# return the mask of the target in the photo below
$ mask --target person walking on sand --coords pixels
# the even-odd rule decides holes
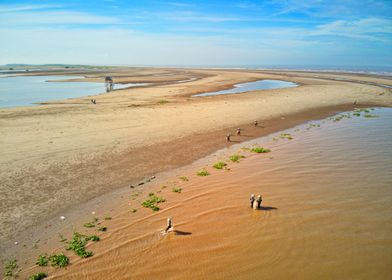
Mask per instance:
[[[240,136],[241,134],[241,129],[239,128],[237,128],[237,136]]]
[[[169,217],[167,219],[167,226],[164,232],[166,233],[170,230],[173,230],[173,226],[172,219],[173,218]]]
[[[256,119],[254,122],[254,126],[257,127],[258,125],[258,121]]]
[[[251,194],[249,201],[250,199],[250,207],[253,208],[253,204],[255,200],[255,195],[253,194]]]
[[[262,196],[260,195],[258,195],[256,202],[257,200],[257,208],[260,209],[261,208]]]
[[[230,139],[231,135],[229,134],[227,134],[226,138],[227,142],[230,142]]]

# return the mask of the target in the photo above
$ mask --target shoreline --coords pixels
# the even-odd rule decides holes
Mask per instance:
[[[160,85],[122,91],[117,94],[99,96],[99,107],[88,106],[83,98],[79,98],[78,105],[66,100],[62,106],[56,104],[27,108],[0,110],[0,120],[6,129],[4,140],[12,140],[3,151],[5,156],[0,164],[2,170],[1,175],[6,185],[24,191],[26,186],[30,189],[47,185],[49,189],[58,186],[69,190],[70,194],[62,194],[63,190],[51,194],[52,206],[58,205],[57,212],[51,211],[51,219],[66,209],[81,207],[85,202],[138,182],[144,178],[189,164],[227,146],[225,136],[229,131],[233,133],[237,127],[242,127],[244,135],[238,140],[245,141],[280,131],[311,120],[319,119],[358,107],[392,107],[391,90],[349,82],[327,81],[313,77],[291,78],[290,80],[302,84],[296,88],[257,91],[229,96],[206,97],[201,100],[188,100],[187,97],[201,91],[223,88],[237,82],[272,77],[267,74],[229,71],[194,70],[195,75],[204,75],[204,78],[186,83]],[[24,239],[29,242],[34,241],[34,232],[44,228],[52,230],[39,208],[33,208],[27,214],[34,218],[34,224],[22,223],[16,228],[20,232],[25,231],[26,237],[18,238],[21,245]],[[16,249],[8,236],[7,243],[1,250],[10,254]],[[85,187],[75,199],[72,195],[79,186]],[[260,127],[255,128],[252,124],[254,119],[259,119]],[[13,169],[24,170],[22,174],[7,172]],[[167,105],[160,105],[159,100],[169,100]],[[27,133],[12,128],[15,124]],[[275,80],[285,75],[274,74]],[[38,221],[42,226],[35,228]],[[357,104],[353,105],[353,100],[358,100]],[[16,182],[21,185],[12,185]]]
[[[135,178],[126,185],[118,186],[112,190],[99,195],[93,198],[74,205],[67,209],[63,209],[53,214],[36,224],[24,229],[23,233],[13,235],[13,239],[3,243],[0,249],[0,255],[1,259],[9,259],[14,257],[22,259],[29,255],[30,248],[25,248],[19,244],[34,244],[36,240],[40,240],[40,244],[52,243],[53,239],[57,240],[57,234],[52,233],[66,229],[71,233],[70,228],[81,227],[81,221],[92,215],[90,210],[103,206],[100,204],[105,204],[109,209],[111,205],[116,205],[115,201],[119,197],[123,198],[130,190],[140,192],[142,192],[158,182],[163,182],[165,178],[170,177],[179,170],[186,169],[198,162],[210,157],[217,152],[223,149],[228,149],[233,146],[236,145],[283,131],[314,121],[322,120],[340,113],[352,111],[355,108],[364,108],[375,107],[371,104],[356,106],[349,104],[317,108],[304,112],[295,113],[282,117],[266,120],[257,127],[247,124],[239,125],[242,129],[242,137],[234,136],[229,144],[224,141],[224,136],[226,131],[235,131],[237,127],[234,127],[209,133],[190,136],[182,139],[181,143],[184,147],[178,147],[178,139],[151,147],[148,152],[151,155],[159,153],[161,145],[168,147],[167,153],[173,154],[173,157],[180,157],[183,150],[193,142],[200,143],[196,146],[194,154],[188,150],[186,158],[182,158],[167,168],[152,170]],[[145,152],[144,147],[130,151],[134,155],[145,156]],[[67,226],[59,220],[59,215],[65,215]],[[149,163],[153,166],[158,166],[160,165],[153,161]],[[19,243],[18,246],[14,245],[15,240]],[[148,178],[154,177],[153,181]],[[203,151],[200,155],[199,151]],[[142,181],[143,185],[139,185]],[[109,212],[113,212],[112,208]],[[48,234],[49,230],[52,234]]]
[[[19,252],[24,256],[17,259],[26,265],[20,274],[27,276],[33,272],[37,272],[37,268],[34,264],[35,258],[40,254],[44,252],[64,252],[64,244],[59,241],[59,232],[66,237],[70,237],[73,232],[91,232],[82,225],[86,222],[97,216],[102,220],[106,215],[112,217],[117,227],[112,228],[110,222],[102,221],[102,224],[106,225],[110,228],[107,234],[103,233],[104,237],[100,234],[103,239],[110,238],[124,231],[125,227],[132,227],[132,225],[144,221],[150,224],[149,220],[152,219],[156,222],[156,214],[160,215],[167,212],[171,212],[171,206],[166,206],[160,211],[156,213],[148,209],[139,209],[142,213],[141,217],[134,219],[126,208],[133,208],[128,206],[136,204],[129,200],[134,196],[130,193],[136,194],[140,197],[146,197],[149,192],[156,190],[159,185],[176,185],[181,175],[187,175],[191,182],[198,180],[195,184],[200,184],[201,180],[207,180],[207,185],[209,179],[200,179],[193,175],[189,175],[204,166],[211,170],[212,160],[226,157],[235,150],[239,151],[243,142],[246,142],[244,146],[250,146],[254,139],[265,139],[280,132],[289,130],[293,131],[295,127],[300,127],[304,128],[306,123],[316,121],[327,120],[328,116],[333,116],[341,112],[348,112],[340,108],[335,108],[335,113],[325,111],[325,115],[320,115],[316,118],[308,119],[309,115],[302,121],[298,123],[293,121],[293,124],[278,130],[274,130],[261,136],[256,136],[213,151],[213,152],[188,164],[177,167],[156,174],[151,182],[146,183],[139,187],[131,188],[125,186],[103,195],[66,212],[65,211],[66,220],[61,222],[57,216],[36,231],[40,231],[41,236],[49,236],[48,240],[41,238],[37,250],[30,250],[33,248],[24,248],[24,253]],[[168,199],[170,205],[183,204],[182,197],[177,194],[169,193],[165,192],[164,197]],[[67,269],[56,269],[50,268],[49,276],[53,276],[56,278],[67,278]],[[74,268],[70,267],[74,274],[85,262],[71,253],[67,253],[71,258],[71,263],[78,266]],[[101,261],[105,253],[94,245],[90,244]],[[193,189],[193,195],[197,197],[202,194],[197,189]],[[119,239],[114,246],[124,246],[123,242],[118,245]],[[27,243],[32,244],[37,235]],[[177,225],[181,230],[183,222],[181,222]],[[178,184],[181,185],[187,186],[187,182],[183,182]],[[129,216],[129,220],[124,220],[124,215]],[[220,173],[226,171],[215,171],[212,173]],[[253,154],[248,157],[255,157],[258,155]],[[136,208],[140,207],[139,201]],[[112,246],[107,245],[113,251]],[[75,275],[70,279],[76,279]],[[22,241],[18,246],[22,246]],[[147,235],[151,235],[150,231]],[[108,242],[104,240],[100,242]]]

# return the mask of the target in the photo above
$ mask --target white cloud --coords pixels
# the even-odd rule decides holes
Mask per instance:
[[[64,7],[64,5],[56,4],[44,4],[38,5],[40,4],[36,5],[0,5],[0,12],[5,12],[3,13],[12,12],[28,11],[37,10],[48,9],[59,8]]]

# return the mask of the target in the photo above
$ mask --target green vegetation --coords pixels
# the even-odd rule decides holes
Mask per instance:
[[[211,174],[204,168],[200,170],[197,172],[198,177],[199,176],[208,176]]]
[[[47,266],[48,264],[49,258],[47,254],[43,254],[45,255],[40,255],[38,258],[37,262],[35,263],[39,266]]]
[[[142,203],[141,205],[146,208],[150,208],[154,211],[159,211],[160,208],[156,205],[163,202],[165,202],[165,199],[161,197],[156,196],[154,193],[150,193],[149,195],[149,199],[143,202]]]
[[[236,154],[235,154],[231,156],[230,155],[230,160],[233,162],[240,162],[238,161],[242,158],[245,158],[245,156]]]
[[[172,191],[177,193],[181,193],[182,189],[183,188],[177,187],[179,188],[175,187],[172,189]]]
[[[85,222],[84,227],[89,228],[95,227],[95,224],[90,222],[88,223],[86,223]]]
[[[290,135],[292,134],[286,133],[281,133],[279,137],[283,139],[287,139],[291,140],[294,138]]]
[[[16,276],[18,268],[17,261],[16,259],[12,259],[14,260],[10,260],[5,264],[4,271],[4,275],[5,277],[9,277]]]
[[[169,103],[171,101],[165,100],[159,100],[158,103],[159,104],[161,105]]]
[[[109,216],[107,216],[103,219],[106,220],[111,220],[113,218]]]
[[[183,176],[179,177],[182,181],[189,181],[189,180],[186,176]]]
[[[92,235],[91,237],[90,235],[90,240],[94,242],[96,242],[100,241],[100,237],[99,237],[96,235]]]
[[[42,272],[35,274],[29,277],[28,280],[41,280],[47,277],[48,275],[45,273]]]
[[[107,227],[103,226],[102,227],[98,227],[98,231],[106,232],[107,231]]]
[[[271,151],[270,149],[266,149],[262,147],[255,147],[251,149],[252,152],[257,153],[267,153]]]
[[[364,117],[367,118],[377,118],[380,116],[369,114],[365,114]]]
[[[58,254],[60,255],[52,255],[49,257],[49,261],[50,261],[52,266],[60,267],[64,267],[68,266],[69,262],[69,258],[63,254]]]
[[[95,217],[92,222],[85,223],[84,226],[84,227],[89,228],[95,227],[96,223],[100,220],[99,219]]]
[[[222,169],[228,165],[224,162],[220,161],[216,163],[212,166],[216,169]]]
[[[67,250],[71,250],[75,252],[75,254],[83,258],[86,258],[92,256],[93,254],[92,252],[86,251],[85,245],[86,246],[88,241],[93,238],[76,232],[73,235],[72,239],[68,242],[68,246],[66,248]]]

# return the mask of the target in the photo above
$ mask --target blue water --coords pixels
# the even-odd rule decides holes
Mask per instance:
[[[230,94],[235,94],[249,91],[260,90],[264,90],[282,88],[287,88],[299,86],[296,83],[278,80],[260,80],[260,81],[244,83],[235,85],[234,84],[234,88],[212,92],[205,93],[193,95],[195,97],[211,96],[215,95]]]
[[[79,82],[45,82],[49,80],[64,80],[72,78],[82,78],[84,77],[66,76],[18,76],[16,77],[0,77],[0,107],[10,107],[32,105],[30,104],[48,101],[79,97],[97,94],[106,92],[105,83]],[[115,84],[113,89],[118,89],[135,86],[146,85],[144,84]]]

